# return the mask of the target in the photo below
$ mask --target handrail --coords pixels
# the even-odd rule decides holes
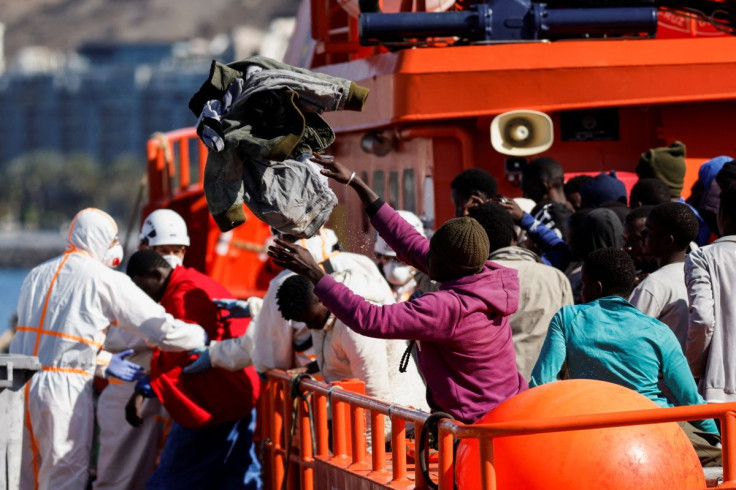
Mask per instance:
[[[164,133],[156,133],[148,140],[147,147],[149,194],[148,204],[154,203],[159,207],[163,207],[178,194],[190,190],[192,183],[190,170],[192,162],[190,154],[190,143],[196,139],[197,150],[196,152],[198,169],[196,184],[201,185],[203,180],[207,149],[199,139],[193,126]]]
[[[281,488],[286,463],[300,470],[301,489],[310,490],[314,488],[314,470],[317,462],[348,471],[360,479],[368,479],[381,488],[428,488],[416,464],[412,482],[407,469],[405,425],[415,423],[415,432],[419,433],[429,414],[352,392],[350,385],[341,387],[303,378],[298,385],[300,391],[311,393],[311,408],[315,414],[314,421],[317,448],[312,448],[307,404],[301,400],[298,405],[298,452],[286,462],[286,431],[291,425],[292,416],[289,395],[291,376],[284,371],[272,370],[267,373],[272,400],[280,400],[284,409],[279,412],[273,404],[268,407],[274,425],[266,429],[272,441],[271,466],[271,488]],[[736,402],[591,414],[473,425],[467,425],[446,419],[439,422],[439,464],[437,468],[439,489],[453,490],[454,480],[453,439],[478,439],[480,449],[482,489],[496,490],[493,450],[493,439],[500,437],[637,425],[719,418],[721,423],[724,481],[718,488],[736,488],[736,449],[731,441],[736,441]],[[391,472],[386,471],[384,416],[390,416],[392,428]],[[332,452],[328,449],[327,398],[331,399],[333,415]],[[370,457],[366,453],[364,413],[367,409],[371,422]],[[289,489],[296,484],[292,470],[289,474]],[[416,456],[420,453],[419,437],[414,440]],[[351,379],[353,388],[357,383]]]

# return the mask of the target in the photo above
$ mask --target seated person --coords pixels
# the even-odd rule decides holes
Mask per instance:
[[[533,370],[530,385],[537,386],[557,380],[565,363],[570,378],[595,379],[614,383],[637,391],[662,407],[674,406],[663,394],[658,384],[660,374],[664,384],[671,394],[676,405],[693,405],[706,403],[699,394],[686,359],[672,330],[661,322],[644,314],[625,300],[631,292],[635,273],[633,262],[626,252],[619,249],[607,248],[594,251],[585,258],[582,275],[584,304],[564,307],[553,317],[539,358]],[[703,466],[721,466],[721,458],[718,430],[712,419],[679,423],[693,443]]]

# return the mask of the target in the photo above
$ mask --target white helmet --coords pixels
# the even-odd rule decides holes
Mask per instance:
[[[404,210],[398,210],[397,213],[417,231],[423,236],[426,236],[422,222],[414,213]],[[383,238],[378,234],[374,248],[374,252],[381,255],[395,257],[396,253],[390,248]]]
[[[185,221],[179,214],[172,210],[168,209],[160,209],[151,213],[145,220],[141,228],[140,237],[141,242],[146,241],[148,246],[173,245],[178,245],[189,246],[190,242]]]

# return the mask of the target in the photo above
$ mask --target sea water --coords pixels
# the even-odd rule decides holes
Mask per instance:
[[[4,332],[9,327],[12,316],[15,312],[22,282],[28,273],[29,269],[0,269],[0,333]]]

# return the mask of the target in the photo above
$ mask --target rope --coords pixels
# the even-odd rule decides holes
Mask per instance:
[[[438,424],[443,419],[449,419],[454,420],[454,417],[444,412],[433,412],[424,423],[420,435],[420,449],[418,457],[418,461],[423,476],[429,488],[436,490],[440,487],[431,479],[427,462],[428,458],[427,450],[429,446],[437,447],[438,437]],[[433,436],[433,440],[429,442],[429,436]]]
[[[411,358],[412,350],[414,347],[416,340],[410,340],[405,350],[402,355],[399,366],[399,372],[404,373],[407,371],[408,365]]]
[[[293,376],[290,380],[290,390],[289,394],[292,401],[292,417],[287,446],[285,462],[284,476],[280,490],[284,490],[287,488],[289,469],[291,465],[291,454],[293,445],[292,443],[296,429],[296,425],[298,416],[298,407],[300,399],[305,401],[307,406],[307,412],[310,424],[311,439],[313,451],[316,451],[316,437],[314,433],[314,422],[311,408],[308,402],[311,395],[300,391],[299,386],[300,382],[304,379],[313,379],[311,375],[303,373]]]

